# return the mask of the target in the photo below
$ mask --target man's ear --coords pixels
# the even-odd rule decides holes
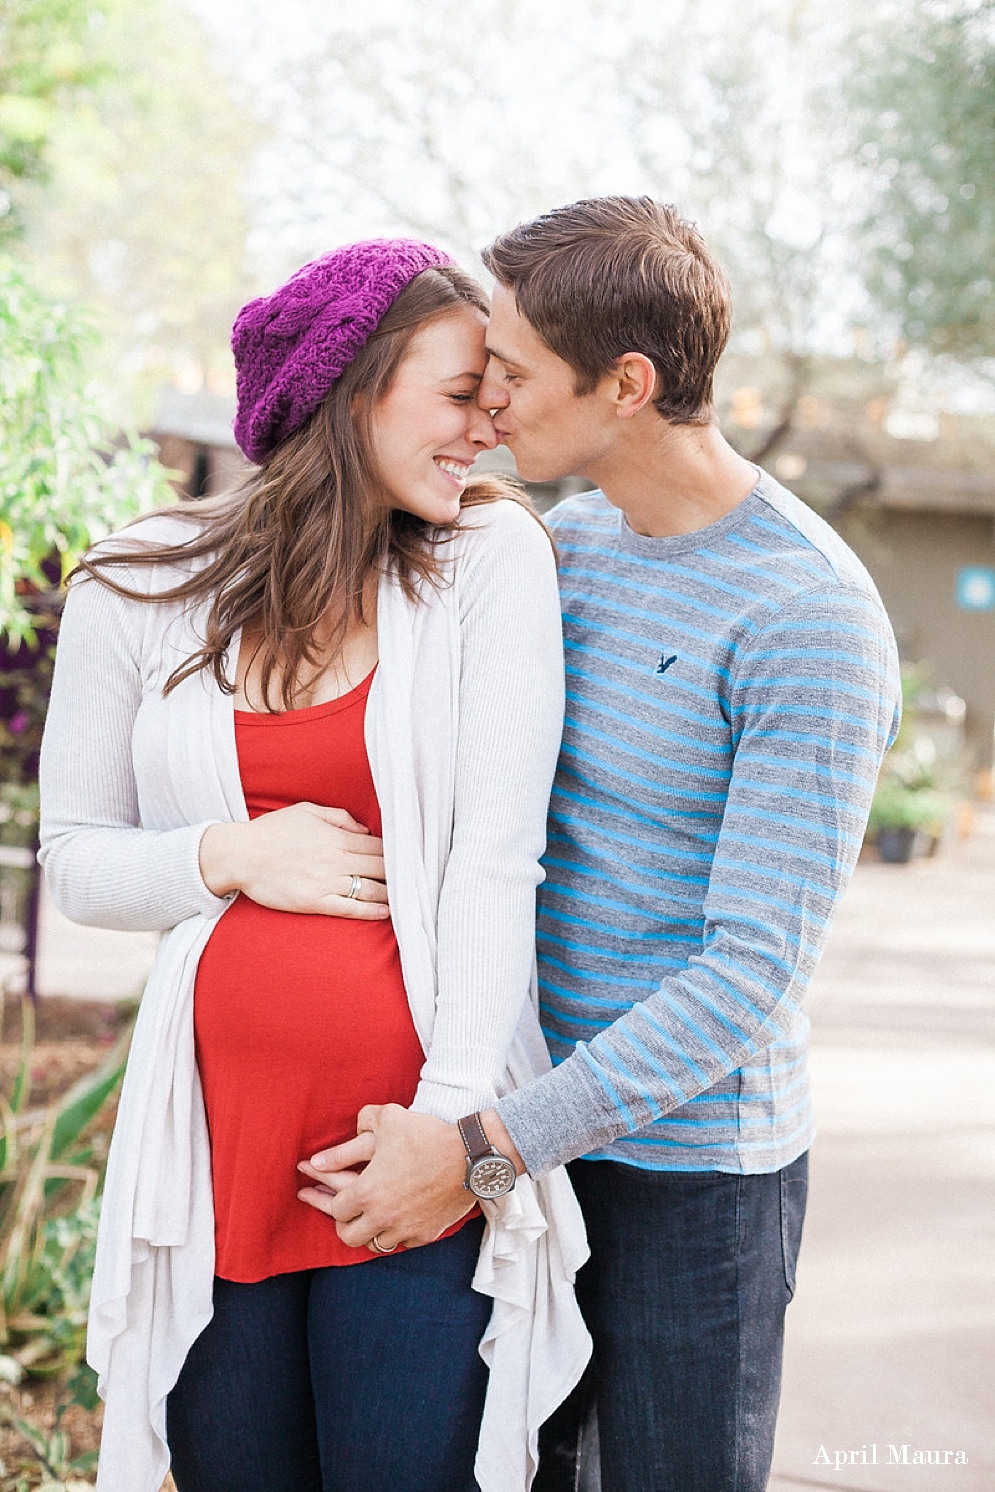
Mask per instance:
[[[617,417],[622,418],[631,418],[651,402],[655,394],[657,382],[657,372],[651,359],[639,352],[626,352],[616,359],[610,377],[613,382]]]

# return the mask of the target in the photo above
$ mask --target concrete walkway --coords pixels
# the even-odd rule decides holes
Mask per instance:
[[[995,1487],[995,883],[995,809],[980,810],[968,840],[946,844],[937,857],[898,867],[867,862],[858,867],[812,990],[813,1080],[820,1133],[812,1154],[812,1187],[795,1300],[789,1312],[783,1400],[771,1492],[838,1492],[991,1492]],[[40,992],[102,999],[128,997],[139,990],[154,951],[156,937],[77,928],[43,907]],[[947,1451],[946,1462],[915,1461],[915,1455]]]
[[[905,867],[868,863],[859,865],[812,989],[813,1083],[819,1135],[811,1155],[811,1192],[795,1300],[789,1310],[784,1389],[771,1492],[799,1492],[816,1487],[862,1492],[992,1492],[995,1478],[995,811],[979,812],[970,839]],[[954,1452],[940,1463],[915,1460],[915,1452]]]

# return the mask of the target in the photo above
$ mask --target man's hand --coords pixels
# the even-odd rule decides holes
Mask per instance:
[[[476,1200],[464,1186],[466,1151],[456,1125],[391,1104],[365,1107],[358,1115],[356,1139],[328,1148],[297,1167],[317,1184],[298,1191],[299,1198],[334,1218],[340,1238],[351,1247],[368,1246],[375,1237],[381,1251],[389,1251],[403,1243],[406,1249],[431,1243],[472,1208]],[[510,1144],[510,1137],[492,1112],[482,1116],[487,1137],[501,1149],[499,1134]],[[525,1170],[512,1145],[507,1151],[520,1173]],[[360,1173],[353,1168],[366,1164]]]
[[[297,1196],[335,1219],[340,1238],[353,1248],[368,1245],[375,1236],[382,1252],[403,1244],[409,1248],[430,1243],[471,1209],[475,1200],[464,1187],[465,1150],[457,1128],[436,1118],[392,1105],[366,1106],[357,1117],[357,1138],[317,1154],[297,1168],[319,1184],[300,1191]],[[369,1162],[359,1175],[351,1168]]]

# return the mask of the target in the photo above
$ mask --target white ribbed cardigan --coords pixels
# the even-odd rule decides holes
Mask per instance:
[[[54,899],[67,916],[86,924],[165,931],[141,1005],[108,1166],[93,1285],[88,1353],[107,1404],[98,1477],[99,1492],[157,1492],[167,1468],[165,1403],[191,1344],[210,1319],[214,1253],[208,1133],[194,1055],[193,988],[198,958],[228,902],[209,893],[200,876],[197,848],[207,823],[247,819],[235,748],[232,700],[202,671],[163,698],[162,682],[195,647],[202,610],[125,601],[89,580],[73,587],[64,615],[42,759],[42,859]],[[426,1054],[414,1107],[451,1121],[527,1081],[549,1066],[534,1007],[533,907],[547,803],[562,722],[563,682],[559,615],[552,550],[539,526],[518,505],[506,501],[469,510],[450,548],[446,584],[409,603],[397,583],[382,581],[378,596],[379,664],[367,707],[366,740],[381,809],[390,904],[413,1021]],[[474,1284],[496,1302],[480,1349],[491,1370],[475,1474],[484,1492],[524,1492],[535,1475],[537,1428],[579,1379],[591,1346],[573,1297],[572,1280],[587,1253],[580,1213],[562,1171],[526,1179],[501,1204],[486,1204],[488,1223]],[[170,541],[190,534],[181,519],[151,518],[127,535]],[[128,583],[155,589],[175,581],[176,573],[135,569]]]

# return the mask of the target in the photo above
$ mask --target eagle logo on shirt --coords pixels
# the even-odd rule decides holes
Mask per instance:
[[[656,669],[657,674],[665,674],[670,667],[677,661],[677,655],[668,656],[665,654],[661,654],[659,662]]]

